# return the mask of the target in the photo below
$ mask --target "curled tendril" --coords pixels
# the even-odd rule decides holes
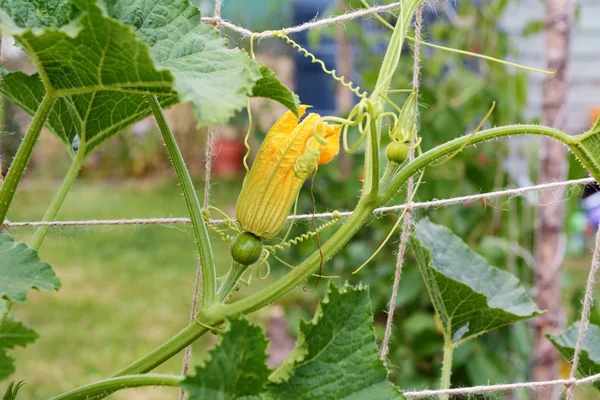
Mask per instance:
[[[244,139],[244,144],[246,152],[243,158],[243,165],[245,169],[246,177],[249,173],[249,169],[247,161],[249,157],[251,152],[251,148],[249,142],[249,140],[252,130],[253,123],[250,99],[248,96],[247,101],[247,105],[248,127]]]
[[[369,94],[366,92],[361,90],[360,86],[356,86],[353,82],[350,81],[346,82],[345,77],[339,77],[337,74],[335,69],[331,70],[327,68],[323,61],[319,59],[314,55],[297,43],[288,37],[284,30],[273,33],[274,37],[283,39],[300,53],[302,54],[307,58],[311,59],[311,62],[319,64],[324,72],[329,75],[335,80],[345,87],[351,91],[358,97],[362,99],[366,98]]]
[[[235,221],[228,215],[223,211],[218,208],[213,206],[210,206],[202,211],[203,217],[207,223],[207,227],[214,232],[224,241],[228,242],[232,242],[237,234],[242,233]],[[216,224],[210,222],[210,210],[214,210],[224,218],[223,225],[226,229],[219,228]],[[235,233],[235,235],[229,234],[226,228]]]
[[[217,234],[223,241],[228,242],[232,242],[235,238],[235,236],[230,235],[225,231],[217,227],[213,224],[208,224],[208,228]]]
[[[338,211],[334,211],[332,220],[329,221],[320,226],[315,230],[306,232],[299,236],[277,245],[268,246],[268,250],[272,253],[276,250],[283,250],[289,248],[293,245],[296,245],[306,240],[315,236],[322,231],[334,225],[342,219],[341,215]]]
[[[261,260],[259,261],[257,266],[256,275],[259,280],[264,280],[268,278],[271,272],[270,263],[268,262],[268,258],[271,253],[268,249],[264,248],[262,252]],[[261,271],[264,264],[267,267],[265,275],[261,275]]]

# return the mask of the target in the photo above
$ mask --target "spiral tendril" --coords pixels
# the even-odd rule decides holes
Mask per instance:
[[[224,212],[216,207],[212,206],[208,206],[210,207],[202,210],[202,214],[208,228],[217,234],[223,241],[230,242],[234,241],[235,235],[228,234],[226,230],[218,227],[213,223],[210,222],[210,210],[214,210],[224,217],[223,226],[228,229],[236,233],[236,235],[240,233],[240,230],[233,219]]]
[[[282,30],[273,34],[274,37],[283,39],[300,53],[311,60],[311,62],[319,64],[324,72],[329,75],[335,80],[355,94],[358,97],[362,99],[366,98],[369,94],[366,92],[361,90],[360,86],[356,85],[351,81],[346,82],[345,77],[341,76],[342,77],[338,76],[335,69],[330,70],[326,67],[325,63],[300,45],[287,36],[284,30]]]
[[[285,248],[289,248],[293,245],[296,245],[302,242],[315,236],[320,232],[334,225],[342,219],[341,215],[338,211],[334,211],[332,220],[329,221],[320,226],[315,230],[306,232],[301,235],[282,243],[277,245],[269,246],[269,250],[273,249],[284,250]]]
[[[253,122],[252,119],[252,114],[250,102],[250,98],[248,96],[247,101],[247,108],[248,124],[248,128],[245,135],[244,140],[244,144],[246,152],[243,158],[243,164],[247,176],[249,173],[249,169],[247,161],[251,152],[251,148],[249,142],[250,134],[251,136]]]

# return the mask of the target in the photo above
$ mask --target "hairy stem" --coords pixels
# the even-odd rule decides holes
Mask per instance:
[[[217,293],[217,302],[223,302],[236,286],[239,280],[244,273],[248,268],[248,266],[232,261],[232,264],[219,289]]]
[[[141,375],[131,375],[113,378],[95,382],[69,391],[51,398],[50,400],[86,400],[98,396],[105,396],[119,390],[147,386],[178,386],[183,379],[181,376],[158,374],[145,374]]]
[[[170,339],[151,352],[117,373],[115,376],[120,376],[144,373],[148,372],[168,360],[189,345],[209,331],[208,326],[215,323],[215,321],[208,321],[203,321],[204,325],[194,322],[186,327]]]
[[[452,361],[454,346],[451,340],[451,334],[445,334],[445,339],[442,370],[441,383],[440,389],[443,390],[449,389],[450,387],[452,368]],[[449,395],[447,394],[440,395],[440,400],[449,400]]]
[[[547,136],[558,140],[568,145],[572,145],[576,143],[574,138],[559,130],[543,126],[530,124],[532,125],[512,125],[485,130],[481,131],[474,135],[465,135],[445,143],[430,150],[417,157],[401,169],[382,193],[381,198],[379,203],[382,205],[388,202],[397,193],[408,178],[428,165],[449,155],[458,150],[478,143],[512,135],[529,134]]]
[[[366,151],[369,157],[365,157],[365,178],[363,186],[363,196],[373,196],[377,197],[379,195],[380,177],[380,156],[379,152],[380,148],[380,135],[379,124],[372,118],[369,125],[369,130],[366,145]]]
[[[402,4],[399,17],[397,21],[385,55],[379,73],[375,89],[372,93],[371,100],[380,104],[382,110],[384,105],[384,100],[380,96],[388,89],[399,62],[402,48],[409,27],[416,10],[425,0],[404,0]]]
[[[83,161],[85,150],[80,148],[69,169],[58,191],[55,195],[51,203],[47,209],[42,219],[43,222],[53,221],[62,205],[67,195],[78,175]],[[39,226],[35,232],[30,244],[30,247],[37,251],[41,246],[45,238],[49,228],[49,226]]]
[[[198,198],[191,178],[173,134],[167,122],[158,100],[155,95],[148,95],[147,99],[151,107],[162,135],[182,189],[192,224],[199,253],[200,261],[202,268],[202,308],[207,307],[213,303],[215,299],[216,289],[216,272],[214,260],[209,237],[205,222],[202,213],[202,208]]]
[[[2,185],[0,189],[0,225],[4,222],[6,215],[11,204],[17,187],[19,184],[29,161],[33,150],[55,100],[54,96],[46,94],[41,103],[18,150]]]

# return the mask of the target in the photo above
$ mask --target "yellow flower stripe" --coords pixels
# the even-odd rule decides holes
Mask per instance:
[[[246,177],[236,205],[236,217],[243,229],[261,238],[266,239],[273,237],[281,230],[300,190],[303,183],[317,165],[330,162],[339,152],[339,137],[341,130],[341,125],[330,125],[324,122],[318,122],[321,116],[311,113],[299,123],[298,118],[289,110],[272,126],[261,146],[250,172]],[[313,128],[318,121],[317,131],[328,143],[323,144],[313,139]],[[302,105],[298,116],[303,117],[308,106]]]

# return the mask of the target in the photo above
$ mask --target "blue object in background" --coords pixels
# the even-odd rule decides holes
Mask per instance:
[[[311,111],[324,115],[336,115],[336,82],[330,75],[323,73],[320,64],[312,63],[310,58],[306,58],[303,54],[295,52],[294,56],[295,72],[295,91],[299,96],[301,102],[312,106]],[[331,37],[322,36],[318,47],[308,45],[307,30],[290,36],[295,41],[325,63],[328,69],[336,69],[337,44]],[[296,25],[313,20],[318,15],[322,16],[328,8],[334,5],[333,0],[293,0],[293,24]]]

